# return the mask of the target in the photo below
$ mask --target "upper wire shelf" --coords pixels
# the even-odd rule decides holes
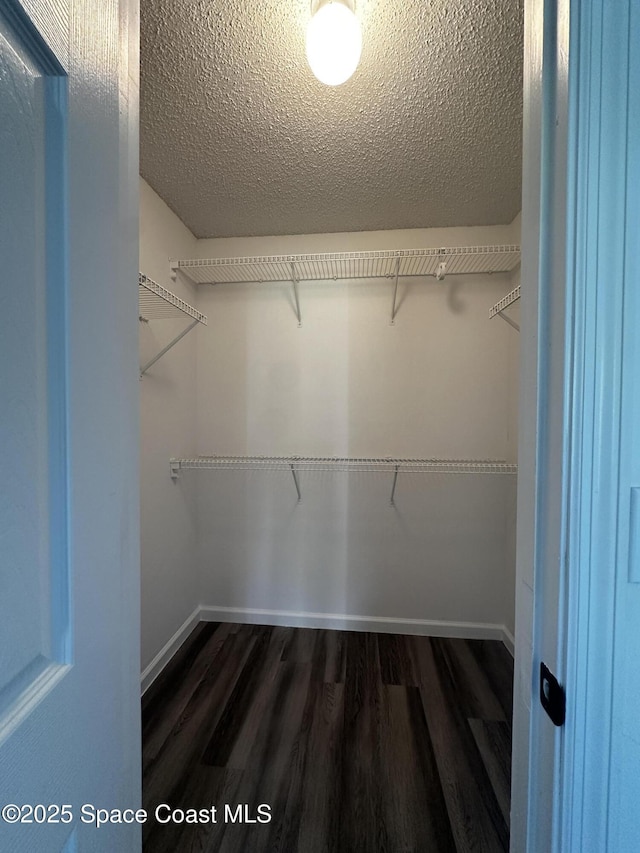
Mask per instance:
[[[207,324],[207,317],[176,295],[143,274],[139,272],[138,283],[139,307],[139,315],[142,320],[179,318],[187,316],[205,325]]]
[[[410,250],[350,252],[181,260],[173,261],[171,265],[173,272],[181,271],[195,284],[290,282],[293,286],[295,309],[298,325],[303,325],[297,284],[302,281],[315,281],[384,278],[395,279],[390,319],[393,326],[398,309],[398,284],[400,277],[435,276],[439,281],[450,275],[508,272],[514,269],[520,261],[520,248],[517,244],[488,246],[435,248]]]
[[[489,316],[491,318],[502,312],[506,308],[521,297],[521,285],[518,285],[508,294],[504,298],[498,302],[490,309]]]
[[[380,458],[360,457],[308,457],[295,456],[203,456],[171,460],[172,470],[189,469],[249,469],[290,470],[292,465],[298,470],[331,471],[350,471],[357,472],[368,471],[410,473],[416,472],[451,473],[467,474],[478,473],[511,474],[517,472],[517,465],[500,460],[476,460],[403,458],[387,457]]]
[[[183,271],[195,284],[289,282],[292,278],[292,266],[297,281],[310,281],[408,276],[438,276],[478,273],[507,272],[513,270],[520,261],[520,245],[496,245],[490,246],[434,248],[428,249],[327,253],[206,259],[177,260],[172,263],[172,269]]]
[[[175,337],[141,368],[140,374],[141,376],[193,328],[198,324],[207,325],[207,317],[192,306],[142,273],[139,273],[138,280],[139,312],[139,319],[144,322],[159,319],[189,318],[191,321],[188,326]]]
[[[468,474],[517,474],[517,465],[498,460],[406,459],[408,458],[332,457],[273,456],[201,456],[193,458],[170,459],[170,471],[172,479],[177,480],[182,469],[208,469],[288,471],[292,476],[298,500],[302,498],[298,472],[303,471],[352,472],[385,472],[393,475],[389,504],[394,505],[395,495],[399,474],[413,473]]]
[[[520,330],[519,325],[512,319],[503,313],[506,308],[521,298],[521,285],[517,285],[514,289],[499,301],[490,309],[489,314],[490,319],[498,315],[518,331]]]

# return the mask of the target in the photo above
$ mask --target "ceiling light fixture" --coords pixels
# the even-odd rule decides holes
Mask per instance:
[[[309,65],[315,76],[323,83],[330,86],[340,85],[350,78],[358,66],[362,48],[362,37],[360,24],[350,5],[342,0],[329,0],[318,7],[308,24],[306,38],[306,54]]]

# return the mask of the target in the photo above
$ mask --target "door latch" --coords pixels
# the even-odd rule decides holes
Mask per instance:
[[[545,664],[541,661],[540,668],[540,702],[555,726],[561,726],[565,723],[566,709],[566,696],[563,688]]]

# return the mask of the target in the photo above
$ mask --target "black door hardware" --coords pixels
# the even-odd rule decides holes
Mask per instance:
[[[556,678],[545,664],[541,661],[540,670],[540,700],[543,707],[552,721],[557,726],[561,726],[565,723],[566,705],[566,698],[564,689],[559,683]]]

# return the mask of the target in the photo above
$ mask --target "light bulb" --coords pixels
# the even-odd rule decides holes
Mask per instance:
[[[362,37],[359,21],[353,12],[341,2],[329,2],[318,10],[309,21],[306,38],[306,51],[308,63],[315,76],[324,84],[332,86],[340,85],[350,78],[358,66],[362,47]]]

